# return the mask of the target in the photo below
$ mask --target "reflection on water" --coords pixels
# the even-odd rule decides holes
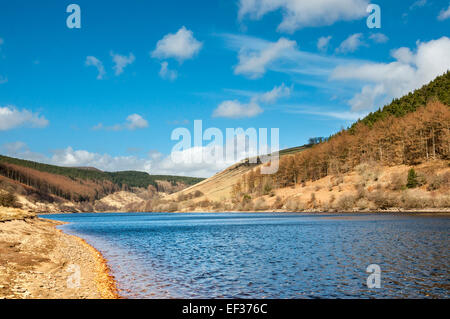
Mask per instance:
[[[123,296],[133,298],[348,298],[356,297],[371,298],[396,298],[449,297],[450,285],[449,267],[450,257],[448,248],[449,242],[450,218],[445,216],[395,215],[327,215],[248,213],[183,214],[147,213],[132,214],[115,213],[111,214],[46,215],[45,217],[72,222],[61,227],[64,231],[81,236],[103,253],[108,260]],[[366,269],[369,264],[378,264],[381,268],[381,289],[368,289],[366,285],[367,276]]]

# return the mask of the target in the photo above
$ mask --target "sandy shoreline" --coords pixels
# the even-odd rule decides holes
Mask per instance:
[[[55,227],[63,223],[60,222],[34,217],[17,218],[0,221],[0,298],[23,299],[27,298],[42,299],[119,299],[118,289],[104,258],[97,250],[78,237],[66,234]]]

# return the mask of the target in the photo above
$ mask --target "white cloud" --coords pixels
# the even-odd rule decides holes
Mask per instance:
[[[441,10],[438,16],[438,20],[442,21],[447,19],[450,18],[450,3],[447,9],[445,9],[445,8]]]
[[[263,103],[267,104],[274,103],[281,98],[290,96],[293,87],[287,87],[283,82],[280,86],[276,86],[270,91],[260,94],[252,95],[251,99],[249,103],[242,103],[237,100],[227,100],[223,102],[215,109],[213,113],[213,117],[235,118],[254,117],[264,112],[259,103]]]
[[[411,5],[409,9],[411,10],[425,6],[427,2],[427,0],[418,0],[416,1]]]
[[[323,36],[318,39],[317,46],[318,50],[322,52],[326,52],[328,49],[330,41],[332,38],[332,36]]]
[[[390,63],[368,63],[360,65],[346,66],[339,66],[333,72],[331,79],[340,80],[353,80],[366,83],[360,92],[355,95],[349,102],[353,111],[366,110],[373,110],[375,105],[380,106],[388,102],[393,98],[398,98],[422,86],[450,69],[450,40],[447,36],[440,39],[417,43],[417,48],[414,53],[408,48],[400,48],[392,52],[392,55],[396,60]]]
[[[169,63],[165,61],[161,63],[161,68],[159,74],[161,78],[171,80],[169,81],[174,81],[178,76],[178,74],[176,70],[173,70],[169,69],[168,64]]]
[[[249,50],[245,48],[242,48],[238,55],[239,60],[239,64],[235,67],[234,72],[236,74],[242,74],[249,77],[253,79],[258,78],[265,74],[267,66],[271,63],[279,58],[287,51],[294,49],[296,46],[296,42],[289,40],[285,38],[281,38],[276,42],[270,43],[263,48],[259,50]]]
[[[377,43],[385,43],[390,39],[387,36],[382,33],[374,33],[369,36],[370,39]]]
[[[8,130],[19,127],[24,126],[36,128],[42,128],[47,126],[49,122],[44,116],[40,116],[39,113],[34,113],[30,111],[25,109],[19,110],[14,106],[5,106],[0,108],[0,131]]]
[[[4,44],[4,39],[2,38],[0,38],[0,46]]]
[[[112,53],[110,53],[113,59],[114,64],[113,69],[115,70],[115,74],[116,76],[121,74],[122,73],[123,73],[125,67],[131,64],[135,61],[135,57],[132,52],[127,56]]]
[[[128,116],[126,120],[126,126],[129,130],[133,130],[141,128],[145,128],[148,127],[148,123],[141,115],[137,114],[132,114]]]
[[[351,35],[341,43],[339,47],[336,50],[336,52],[343,53],[348,53],[355,52],[360,46],[364,45],[364,42],[362,41],[363,35],[362,33],[357,33],[352,35]]]
[[[287,32],[293,32],[299,29],[307,27],[326,26],[331,25],[338,21],[348,21],[363,18],[366,14],[366,9],[369,3],[369,0],[322,0],[318,1],[304,0],[240,0],[238,17],[241,21],[247,16],[252,19],[257,20],[261,19],[266,14],[274,11],[281,10],[283,15],[282,23],[278,25],[278,31]]]
[[[203,44],[199,41],[193,36],[193,32],[187,29],[183,26],[174,34],[170,33],[166,35],[160,40],[157,43],[156,48],[151,54],[152,57],[158,58],[162,59],[173,58],[177,59],[180,63],[187,59],[193,58],[201,49]]]
[[[133,130],[140,129],[148,127],[148,122],[141,115],[137,114],[130,114],[126,119],[125,123],[121,124],[117,124],[112,126],[105,126],[101,123],[98,124],[93,127],[94,130],[99,130],[103,129],[107,130],[116,131],[125,130],[123,129]]]
[[[4,76],[0,75],[0,84],[3,84],[8,82],[8,78]]]
[[[256,102],[252,101],[248,104],[244,104],[236,100],[228,100],[223,102],[215,109],[213,113],[213,117],[237,118],[252,117],[256,116],[263,112],[261,108]]]
[[[256,97],[257,100],[262,102],[265,103],[272,103],[276,102],[279,98],[286,97],[290,96],[290,95],[292,91],[292,87],[288,87],[283,83],[279,86],[275,86],[271,91],[264,93],[259,96]]]
[[[103,79],[103,78],[106,73],[103,64],[100,60],[93,56],[87,56],[86,60],[85,62],[86,66],[92,66],[96,67],[98,72],[97,79],[99,80]]]

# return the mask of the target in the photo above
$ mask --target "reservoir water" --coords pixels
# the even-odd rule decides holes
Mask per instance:
[[[82,237],[104,255],[117,281],[121,295],[127,298],[425,298],[448,298],[450,294],[450,255],[449,250],[450,216],[378,214],[332,214],[254,213],[196,213],[180,214],[158,213],[104,213],[100,214],[69,214],[47,215],[41,217],[70,222],[60,227],[64,232]],[[374,263],[380,267],[380,288],[368,288],[366,268]]]

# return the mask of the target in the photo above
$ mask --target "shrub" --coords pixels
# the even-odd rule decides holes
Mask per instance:
[[[302,211],[304,208],[303,206],[298,200],[294,199],[289,199],[284,206],[287,211],[296,212]]]
[[[173,202],[169,204],[167,208],[167,212],[174,212],[178,210],[178,204],[174,202]]]
[[[400,190],[404,189],[405,185],[405,179],[404,174],[398,173],[393,173],[391,176],[390,185],[390,189],[393,190]]]
[[[356,199],[355,196],[351,195],[345,195],[339,198],[341,199],[338,200],[336,208],[340,210],[343,210],[348,211],[352,209],[354,207]]]
[[[112,212],[117,210],[117,207],[109,205],[101,201],[96,201],[93,208],[94,208],[95,211],[100,212],[105,212],[109,211]]]
[[[446,208],[450,207],[450,196],[440,196],[442,197],[438,197],[434,204],[434,207],[442,208]]]
[[[435,175],[430,178],[430,181],[428,185],[427,190],[431,191],[433,190],[437,190],[443,187],[448,188],[450,185],[450,172],[446,172],[446,173],[439,175]]]
[[[377,181],[380,174],[381,170],[380,166],[375,162],[370,162],[366,163],[362,163],[355,167],[355,171],[361,176],[364,182],[372,181]]]
[[[274,203],[272,208],[275,209],[281,209],[283,206],[282,198],[279,196],[277,196]]]
[[[0,206],[8,207],[19,208],[21,207],[21,205],[18,201],[17,197],[13,194],[8,192],[6,193],[0,193]]]
[[[408,191],[406,191],[402,194],[401,199],[401,205],[402,207],[407,209],[422,208],[430,206],[430,202],[429,198],[421,197]]]
[[[355,204],[358,209],[363,210],[367,209],[368,207],[369,209],[370,204],[367,199],[363,198],[361,198],[357,200]]]
[[[250,195],[248,194],[244,194],[242,198],[242,203],[245,204],[251,202],[251,198],[252,199]]]
[[[355,187],[357,192],[356,199],[361,199],[366,197],[366,192],[365,188],[363,184],[359,184],[355,185]]]
[[[272,190],[272,186],[268,183],[267,182],[264,186],[263,190],[263,194],[265,195],[269,194]]]
[[[264,199],[263,198],[259,198],[255,201],[254,205],[254,209],[258,211],[259,210],[266,210],[268,207]]]
[[[211,202],[207,199],[204,200],[197,203],[198,208],[199,207],[205,208],[211,206]]]
[[[195,199],[196,198],[200,197],[204,195],[203,192],[202,192],[198,190],[196,190],[193,195],[194,195]]]
[[[315,193],[311,193],[311,195],[309,203],[314,204],[316,201],[316,197]]]
[[[330,198],[329,203],[332,204],[334,202],[336,198],[334,194],[332,194]]]
[[[335,176],[332,186],[337,186],[343,183],[344,181],[344,180],[343,176],[337,176],[336,178]]]
[[[370,193],[368,197],[369,200],[373,202],[378,209],[385,209],[393,207],[398,207],[399,205],[397,198],[394,194],[392,196],[385,192],[381,191],[375,191],[371,193]]]

